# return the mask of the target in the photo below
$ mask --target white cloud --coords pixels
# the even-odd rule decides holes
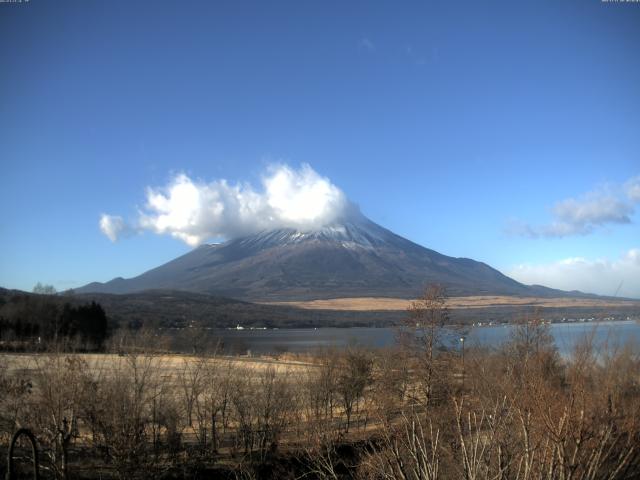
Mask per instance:
[[[629,180],[625,183],[625,188],[627,197],[633,202],[640,203],[640,175],[635,177],[634,177]]]
[[[123,218],[119,216],[114,216],[106,214],[102,214],[99,222],[100,230],[113,242],[126,231],[129,229]]]
[[[508,233],[534,238],[543,237],[563,237],[575,235],[587,235],[602,227],[609,225],[633,223],[631,218],[635,211],[633,203],[640,201],[640,176],[631,179],[622,186],[603,188],[590,192],[578,198],[569,198],[556,203],[552,209],[553,220],[548,225],[536,226],[516,220],[511,221],[507,228]]]
[[[615,294],[619,287],[618,296],[640,298],[640,248],[635,248],[630,250],[617,259],[611,260],[606,258],[600,259],[590,259],[579,257],[568,258],[556,262],[545,264],[525,264],[514,267],[506,274],[525,284],[538,284],[565,290],[579,290],[585,292],[611,296]]]
[[[223,179],[207,183],[191,179],[185,174],[179,174],[164,188],[147,188],[146,203],[132,229],[139,230],[148,230],[158,234],[168,234],[194,247],[212,238],[232,238],[257,232],[262,230],[287,227],[302,230],[313,230],[330,223],[346,213],[350,205],[344,193],[327,178],[321,176],[307,164],[296,170],[286,165],[277,165],[269,168],[262,178],[262,189],[258,191],[248,184],[231,184]],[[113,241],[124,228],[122,218],[104,215],[100,222],[102,231]]]
[[[634,212],[633,206],[605,192],[590,192],[578,200],[571,198],[558,202],[552,210],[557,220],[550,225],[542,228],[542,233],[547,236],[564,236],[591,233],[595,228],[609,224],[626,224],[631,223],[630,215]]]
[[[373,42],[367,37],[363,37],[359,39],[358,43],[358,47],[363,50],[365,50],[371,52],[375,51],[375,46]]]

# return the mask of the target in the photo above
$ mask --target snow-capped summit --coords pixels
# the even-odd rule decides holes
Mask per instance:
[[[287,228],[265,231],[236,240],[237,243],[245,247],[258,248],[270,248],[274,246],[281,246],[311,242],[330,242],[342,244],[345,248],[375,248],[391,241],[396,236],[389,231],[372,222],[360,214],[357,216],[353,215],[327,225],[319,229],[306,231],[301,231]]]

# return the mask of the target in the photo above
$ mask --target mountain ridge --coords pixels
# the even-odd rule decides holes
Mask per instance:
[[[590,295],[579,292],[566,292],[542,286],[527,286],[512,279],[486,264],[469,258],[447,256],[406,239],[375,223],[358,213],[339,220],[317,230],[303,231],[286,228],[264,231],[218,244],[204,244],[179,257],[130,279],[119,277],[104,283],[94,282],[77,289],[77,293],[131,293],[157,289],[168,289],[220,295],[252,301],[302,300],[353,297],[382,297],[415,298],[427,283],[438,283],[444,286],[450,295],[573,296]]]

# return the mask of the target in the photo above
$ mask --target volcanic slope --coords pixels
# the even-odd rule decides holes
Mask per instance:
[[[178,258],[131,279],[117,278],[105,283],[92,283],[76,290],[80,293],[96,292],[107,293],[130,293],[153,289],[181,290],[227,296],[252,301],[284,301],[353,297],[380,297],[415,298],[427,283],[439,283],[453,296],[488,295],[549,296],[565,296],[569,293],[538,286],[526,286],[506,276],[484,263],[465,258],[450,257],[416,244],[376,224],[359,213],[340,222],[336,222],[316,231],[304,232],[288,229],[267,231],[217,244],[205,244]]]

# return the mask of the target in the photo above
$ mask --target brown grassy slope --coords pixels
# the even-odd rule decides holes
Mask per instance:
[[[500,296],[470,296],[466,297],[450,297],[447,301],[447,306],[452,309],[486,308],[500,306],[529,307],[557,308],[588,307],[606,308],[611,307],[635,307],[640,309],[640,301],[628,300],[601,299],[585,298],[547,298]],[[391,311],[406,310],[412,300],[397,298],[365,297],[357,298],[341,298],[321,300],[282,302],[269,302],[264,304],[288,306],[306,309],[319,310],[364,311]]]

